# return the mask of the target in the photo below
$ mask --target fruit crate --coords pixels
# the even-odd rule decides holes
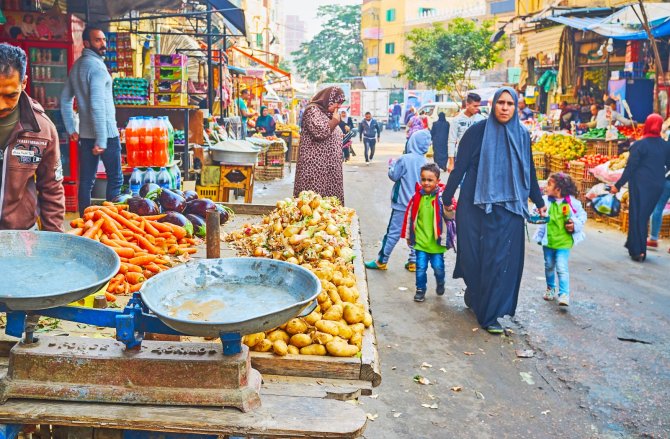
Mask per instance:
[[[549,164],[548,168],[549,174],[559,172],[567,172],[568,166],[569,161],[559,156],[552,155],[548,155],[548,160]]]
[[[294,142],[292,147],[291,150],[291,154],[290,161],[294,163],[297,163],[299,155],[299,143]]]
[[[284,168],[283,166],[256,166],[254,174],[255,179],[262,181],[267,181],[275,179],[279,179],[283,178]]]
[[[627,233],[629,229],[629,212],[628,210],[624,210],[622,209],[620,213],[621,221],[621,225],[620,230],[625,233]]]
[[[584,202],[585,201],[591,201],[586,199],[586,193],[597,183],[596,181],[592,182],[585,181],[581,180],[575,180],[575,184],[578,192],[577,197],[580,201]]]
[[[585,163],[577,160],[569,161],[569,175],[577,185],[578,182],[583,182],[595,184],[598,180],[589,172],[591,168],[587,168]]]
[[[604,140],[595,140],[588,143],[587,151],[587,155],[598,154],[604,155],[610,157],[618,155],[618,151],[619,149],[617,140],[612,140],[608,141]]]
[[[279,167],[283,167],[285,160],[285,155],[283,151],[269,151],[263,154],[259,154],[257,164],[257,166],[263,166],[272,167],[270,166]]]
[[[547,154],[543,152],[536,151],[532,153],[533,162],[536,169],[541,168],[546,168],[547,166]]]
[[[614,217],[610,217],[608,216],[604,218],[606,219],[605,223],[610,226],[619,230],[622,230],[623,220],[623,216],[620,211],[618,216]]]
[[[204,186],[196,185],[196,192],[199,198],[208,198],[214,201],[219,201],[219,185],[213,186]]]

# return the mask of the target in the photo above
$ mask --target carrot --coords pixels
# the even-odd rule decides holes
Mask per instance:
[[[113,235],[119,239],[123,239],[123,236],[117,226],[119,224],[111,218],[105,211],[99,210],[94,213],[94,218],[100,218],[104,219],[102,226],[103,231],[109,235]]]
[[[136,253],[138,252],[142,252],[143,250],[142,248],[133,243],[125,241],[117,240],[118,239],[113,239],[110,241],[116,245],[116,246],[128,248],[133,249]]]
[[[124,285],[124,294],[126,295],[130,294],[130,284],[127,282],[125,282]]]
[[[124,257],[120,257],[119,260],[120,258],[120,262],[122,262],[127,263],[129,259]]]
[[[142,273],[142,269],[140,266],[129,263],[122,263],[121,265],[125,267],[126,269],[126,274],[129,272],[133,272]]]
[[[85,208],[84,212],[85,214],[94,212],[105,208],[105,206],[94,205],[86,208]]]
[[[173,235],[178,239],[184,238],[187,234],[186,230],[182,227],[167,223],[164,224],[168,224],[170,228]]]
[[[119,285],[119,281],[118,281],[114,279],[112,280],[111,280],[106,289],[106,291],[111,293],[111,292],[115,291],[117,286]]]
[[[141,288],[143,283],[138,283],[134,285],[131,285],[130,288],[130,292],[138,292]]]
[[[170,261],[169,261],[165,259],[160,258],[156,258],[154,261],[155,263],[163,265],[167,265],[167,266],[171,265]]]
[[[132,248],[118,247],[113,247],[113,250],[121,257],[130,259],[134,257],[135,256],[135,252]]]
[[[168,247],[168,253],[171,254],[175,254],[179,249],[180,248],[176,245],[172,245]]]
[[[105,296],[108,302],[114,302],[116,301],[116,297],[115,295],[111,293],[106,291],[105,294]]]
[[[152,262],[146,265],[146,268],[153,273],[157,273],[161,272],[161,271],[160,267],[156,264]]]
[[[144,236],[136,235],[136,238],[138,242],[138,245],[152,254],[157,254],[162,253],[162,251],[156,247],[146,238]]]
[[[84,232],[83,228],[74,228],[76,229],[72,229],[65,233],[77,236],[82,236],[83,232]]]
[[[197,245],[197,242],[195,238],[186,238],[186,242],[193,245]]]
[[[160,232],[163,233],[169,233],[171,237],[172,235],[172,231],[170,227],[169,223],[161,223],[154,221],[150,221],[152,226]]]
[[[142,256],[133,258],[129,260],[129,264],[140,266],[144,266],[152,262],[156,259],[157,255],[150,255],[146,256]]]
[[[70,226],[73,228],[83,228],[84,224],[84,222],[82,218],[78,218],[76,219],[75,219],[70,222]]]
[[[151,224],[151,222],[143,220],[142,222],[144,227],[144,230],[154,237],[158,237],[160,232]]]
[[[128,266],[127,265],[122,263],[120,266],[118,273],[120,274],[124,274],[124,276],[127,276],[128,268]]]
[[[115,214],[110,212],[109,215],[125,228],[126,228],[141,235],[144,235],[144,231],[138,227],[129,220],[123,216],[117,213]]]
[[[145,279],[141,273],[134,272],[130,272],[126,274],[126,278],[128,282],[132,285],[146,281],[145,280]]]
[[[116,288],[113,292],[117,294],[123,294],[125,290],[125,283],[119,283]]]
[[[104,201],[102,204],[103,206],[114,207],[114,208],[116,207],[115,204],[109,201]]]
[[[104,220],[101,219],[97,221],[81,236],[89,238],[94,238],[99,230]]]
[[[184,249],[180,249],[183,253],[192,254],[193,254],[197,252],[197,248],[182,248]]]
[[[126,238],[131,238],[134,236],[134,232],[131,231],[126,229],[122,229],[121,231],[122,235]]]
[[[150,215],[142,217],[146,220],[151,221],[156,221],[161,219],[167,215],[165,214],[160,214],[156,215]]]
[[[135,219],[139,216],[135,214],[125,210],[123,210],[118,213],[125,218],[130,220]]]
[[[144,277],[147,279],[151,278],[154,274],[154,273],[147,269],[144,269],[143,272]]]

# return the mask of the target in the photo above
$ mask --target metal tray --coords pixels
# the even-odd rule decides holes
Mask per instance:
[[[321,290],[321,284],[318,278],[308,270],[287,262],[258,258],[227,258],[194,261],[163,272],[145,281],[140,291],[144,304],[168,326],[184,334],[207,337],[217,337],[224,332],[239,332],[244,335],[264,331],[281,325],[299,314],[312,303]]]
[[[11,310],[28,311],[51,308],[66,305],[97,291],[103,286],[118,272],[120,265],[119,257],[113,250],[98,242],[90,239],[62,233],[31,231],[0,231],[0,271],[2,278],[0,285],[0,302]]]

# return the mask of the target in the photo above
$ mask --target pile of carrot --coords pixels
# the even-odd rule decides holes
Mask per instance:
[[[143,282],[154,275],[170,268],[176,256],[192,254],[196,252],[197,239],[187,237],[187,231],[182,227],[168,223],[157,222],[165,215],[142,216],[129,212],[127,205],[115,205],[106,201],[102,206],[91,206],[85,209],[83,218],[78,218],[70,222],[71,229],[67,233],[96,240],[110,247],[119,255],[121,262],[120,269],[110,282],[106,290],[107,301],[116,301],[116,296],[139,291]]]

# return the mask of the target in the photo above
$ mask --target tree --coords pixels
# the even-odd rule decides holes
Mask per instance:
[[[318,7],[318,16],[327,18],[322,30],[310,41],[302,43],[297,51],[292,53],[292,63],[299,75],[312,82],[337,82],[344,78],[358,75],[363,53],[362,41],[360,37],[361,17],[361,9],[359,5],[326,5]]]
[[[473,21],[457,18],[448,24],[446,29],[439,23],[430,28],[417,28],[410,31],[406,38],[411,44],[409,56],[401,55],[400,59],[404,67],[403,75],[411,80],[423,83],[432,88],[457,94],[462,100],[467,89],[471,87],[471,76],[474,71],[491,69],[496,63],[500,62],[500,53],[505,49],[505,41],[491,42],[493,22],[487,21],[478,27]]]

